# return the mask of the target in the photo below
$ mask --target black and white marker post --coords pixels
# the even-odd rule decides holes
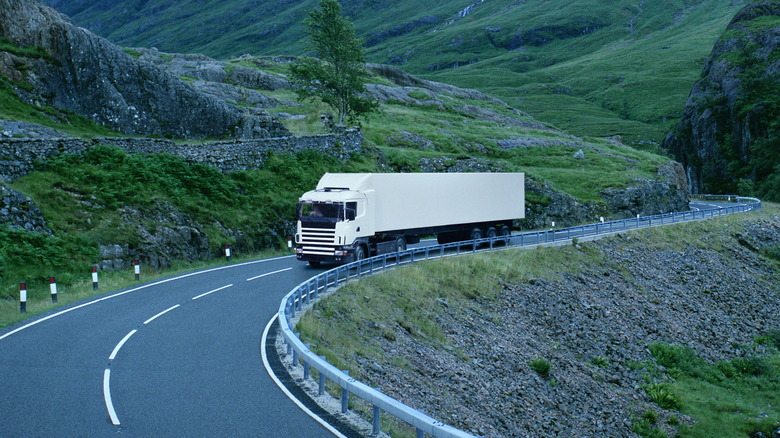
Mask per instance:
[[[93,290],[97,291],[98,289],[98,275],[97,268],[98,267],[94,266],[92,268],[92,274]]]
[[[227,243],[225,246],[225,251],[226,259],[229,263],[231,259],[231,249],[229,245]]]
[[[27,311],[27,296],[26,283],[21,281],[20,286],[20,312],[22,313],[26,313]]]
[[[51,297],[52,303],[57,303],[57,287],[55,279],[55,277],[51,276],[50,277],[50,285]]]
[[[140,278],[140,262],[139,260],[135,260],[134,263],[134,267],[135,279],[137,282]]]

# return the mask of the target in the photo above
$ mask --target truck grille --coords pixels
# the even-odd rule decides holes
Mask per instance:
[[[304,254],[319,255],[326,255],[331,256],[334,254],[335,240],[335,230],[331,229],[313,228],[301,228],[301,247]]]

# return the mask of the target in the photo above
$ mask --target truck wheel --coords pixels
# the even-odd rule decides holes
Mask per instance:
[[[405,251],[407,248],[407,244],[406,240],[403,236],[396,238],[396,251],[398,252]]]
[[[478,228],[475,228],[471,231],[470,236],[470,240],[478,240],[483,238],[483,234],[482,230]]]
[[[508,245],[509,243],[509,237],[511,234],[511,229],[507,226],[502,226],[499,232],[499,235],[503,238],[501,242],[503,244]]]
[[[355,251],[355,261],[357,261],[362,260],[366,258],[366,253],[364,248],[361,244]]]

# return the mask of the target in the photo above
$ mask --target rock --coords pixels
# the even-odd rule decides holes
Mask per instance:
[[[733,18],[721,40],[717,42],[703,68],[701,80],[695,84],[688,98],[679,125],[667,135],[662,145],[682,163],[689,180],[691,193],[738,193],[740,179],[751,180],[767,196],[777,196],[777,185],[763,186],[776,172],[776,166],[780,164],[780,158],[768,145],[776,141],[776,126],[780,117],[776,109],[780,96],[772,85],[780,81],[780,65],[774,55],[780,47],[780,26],[776,25],[780,12],[780,3],[758,0],[747,5]],[[760,157],[756,155],[755,146],[764,144]]]
[[[163,71],[148,62],[138,61],[108,41],[74,25],[68,18],[32,0],[0,0],[0,35],[16,45],[42,48],[47,55],[43,57],[26,57],[8,54],[0,57],[0,73],[17,81],[32,84],[33,91],[24,93],[30,102],[44,102],[52,106],[80,114],[96,122],[129,135],[166,135],[181,138],[228,137],[243,123],[244,111],[213,97],[201,93],[177,77]],[[201,73],[204,77],[222,78],[218,66],[206,66]],[[277,122],[279,130],[287,131]]]
[[[585,159],[585,155],[582,149],[579,149],[573,156],[574,159],[582,160]]]
[[[48,235],[53,234],[47,225],[40,210],[35,206],[30,198],[20,193],[1,185],[0,186],[0,225],[4,225],[12,229],[32,231]]]

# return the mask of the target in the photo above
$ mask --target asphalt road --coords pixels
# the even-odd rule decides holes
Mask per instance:
[[[239,264],[183,275],[108,294],[56,310],[0,331],[0,437],[177,437],[311,437],[334,436],[330,430],[305,413],[279,389],[264,368],[260,352],[262,332],[277,310],[283,296],[297,285],[318,272],[290,256]],[[710,209],[723,203],[691,203],[693,209]]]
[[[114,436],[143,437],[183,436],[190,437],[250,436],[257,437],[308,437],[333,436],[326,428],[304,413],[281,391],[265,371],[260,354],[261,336],[266,325],[274,317],[283,295],[315,272],[290,256],[197,272],[98,297],[0,331],[0,437],[91,437]]]

